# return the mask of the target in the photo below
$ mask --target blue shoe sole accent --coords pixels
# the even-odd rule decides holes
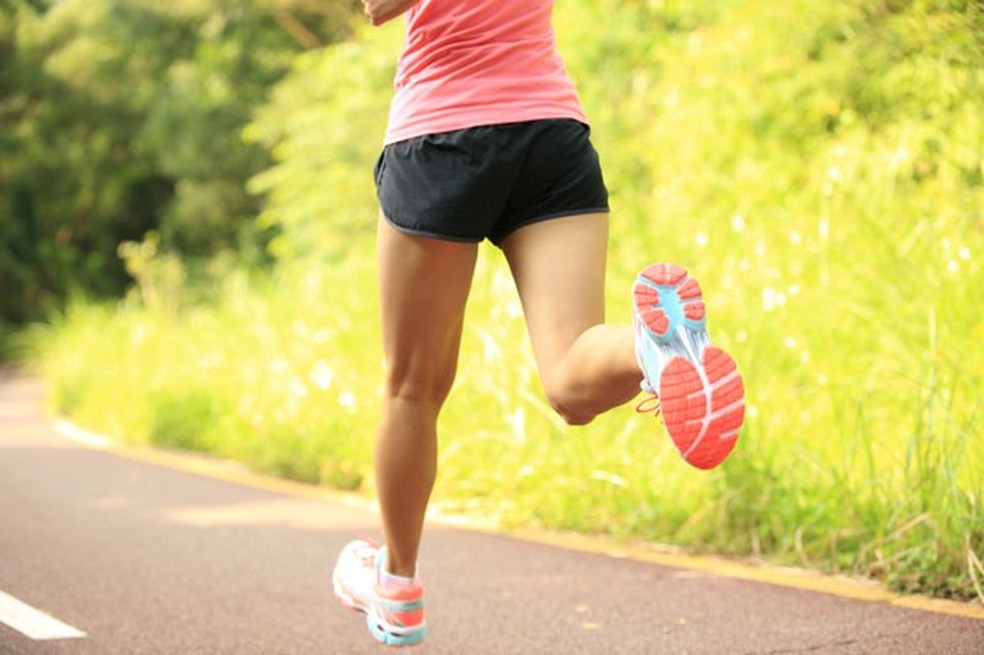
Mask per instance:
[[[383,644],[391,646],[409,646],[420,642],[425,638],[427,631],[426,626],[422,626],[418,629],[403,635],[398,635],[387,631],[379,626],[377,622],[371,613],[367,613],[367,626],[370,632],[375,639]]]
[[[648,287],[655,289],[665,301],[657,306],[664,311],[669,326],[662,333],[652,329],[641,317],[637,317],[642,334],[637,334],[636,351],[638,360],[644,372],[645,380],[643,384],[643,390],[659,395],[658,385],[662,371],[673,357],[681,357],[699,366],[701,352],[711,343],[708,334],[704,328],[706,321],[695,321],[685,317],[682,306],[673,287],[660,287],[647,283]]]
[[[636,281],[636,285],[643,285],[656,291],[658,295],[658,302],[652,308],[662,310],[669,324],[667,329],[661,333],[652,329],[649,324],[643,321],[643,325],[650,337],[661,344],[669,344],[675,339],[677,331],[681,326],[692,332],[706,332],[706,319],[694,320],[687,317],[684,311],[685,302],[679,296],[679,285],[658,285],[640,274]]]

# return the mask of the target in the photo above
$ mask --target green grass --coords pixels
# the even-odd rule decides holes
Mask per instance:
[[[700,279],[707,295],[712,337],[737,357],[748,387],[748,417],[736,452],[724,467],[704,474],[684,465],[655,419],[621,408],[580,429],[564,426],[543,400],[514,289],[499,252],[483,249],[469,307],[458,380],[444,414],[435,507],[489,518],[506,526],[535,525],[605,534],[877,578],[898,590],[980,599],[984,545],[984,318],[980,288],[984,277],[984,78],[981,11],[977,3],[840,1],[832,3],[672,2],[636,3],[595,0],[558,6],[561,43],[590,115],[612,193],[613,225],[608,291],[610,320],[630,321],[629,286],[636,270],[655,259],[679,261]],[[141,287],[119,308],[76,304],[37,339],[56,410],[121,439],[215,452],[294,479],[372,493],[371,449],[381,377],[371,236],[375,212],[369,171],[381,137],[398,28],[363,32],[358,42],[303,57],[246,136],[273,149],[279,164],[254,183],[269,199],[262,221],[279,226],[280,269],[266,280],[233,273],[209,283],[211,302],[191,302],[200,292],[157,253],[141,254]]]

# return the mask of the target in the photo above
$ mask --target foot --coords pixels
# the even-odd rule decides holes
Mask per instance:
[[[382,643],[393,646],[404,646],[420,642],[426,635],[423,604],[424,589],[417,578],[407,584],[384,584],[382,568],[385,561],[385,547],[380,548],[360,539],[346,545],[340,554],[333,573],[334,593],[346,607],[366,614],[367,625],[372,636]]]
[[[710,469],[721,463],[733,451],[744,416],[744,385],[734,360],[723,350],[712,345],[706,331],[705,307],[700,286],[683,268],[672,264],[653,264],[641,272],[633,286],[636,355],[644,375],[643,390],[658,396],[662,418],[668,433],[686,461],[697,468]]]

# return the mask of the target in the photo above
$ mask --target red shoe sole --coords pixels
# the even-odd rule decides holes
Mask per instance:
[[[721,463],[734,448],[744,417],[744,384],[733,359],[725,351],[710,345],[703,352],[702,371],[685,357],[673,357],[660,374],[660,400],[664,424],[671,438],[687,462],[700,469],[710,469]]]

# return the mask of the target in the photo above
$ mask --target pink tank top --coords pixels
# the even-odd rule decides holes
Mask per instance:
[[[579,99],[558,52],[551,23],[554,0],[422,0],[406,13],[407,31],[403,51],[399,59],[385,143],[391,143],[423,135],[479,126],[552,118],[570,118],[588,123]]]

